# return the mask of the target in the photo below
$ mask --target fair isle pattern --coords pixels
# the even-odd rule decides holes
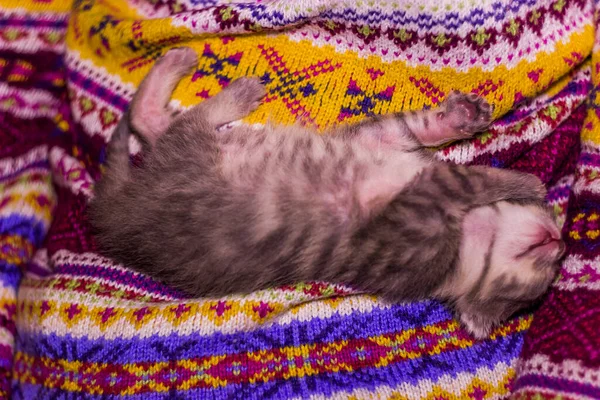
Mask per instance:
[[[2,272],[0,276],[0,372],[0,396],[7,398],[9,393],[15,330],[16,295],[20,276],[20,270],[31,258],[36,247],[41,245],[51,221],[52,212],[56,202],[51,183],[51,177],[46,158],[47,149],[39,146],[15,158],[8,157],[0,160],[0,267]]]
[[[564,267],[557,280],[556,286],[564,290],[575,290],[579,288],[586,288],[592,290],[600,290],[600,260],[598,257],[591,259],[586,259],[579,255],[573,255],[564,260]]]
[[[458,330],[458,324],[450,322],[451,316],[434,302],[423,302],[413,305],[393,306],[379,301],[373,296],[358,295],[343,287],[315,282],[260,291],[244,296],[231,296],[217,299],[187,300],[181,299],[176,292],[165,293],[150,280],[93,254],[75,255],[61,250],[52,265],[61,270],[50,279],[25,281],[21,287],[23,300],[17,305],[22,317],[17,321],[20,332],[27,332],[33,326],[60,335],[104,339],[143,337],[149,337],[157,333],[158,326],[161,335],[196,330],[205,335],[224,333],[229,334],[265,326],[282,325],[286,326],[307,320],[316,315],[322,319],[329,319],[354,312],[370,314],[369,318],[376,314],[386,314],[394,307],[396,313],[412,313],[426,319],[430,324],[447,325],[453,331]],[[515,329],[519,331],[525,329],[530,322],[528,318],[514,320],[519,325],[498,330],[497,334],[504,335]],[[114,325],[132,327],[126,332],[108,328]],[[95,281],[89,278],[92,269],[98,269]],[[119,301],[139,301],[123,307]],[[405,327],[418,328],[405,321]],[[80,271],[83,266],[87,270],[83,276]],[[123,284],[128,279],[132,284]],[[434,316],[427,315],[436,310]],[[85,298],[91,299],[84,305]]]
[[[448,67],[461,71],[467,71],[475,67],[490,71],[501,65],[513,68],[524,58],[533,60],[538,53],[555,51],[555,43],[583,30],[592,12],[591,2],[519,1],[508,2],[488,2],[488,7],[467,7],[450,1],[443,5],[436,2],[422,8],[439,11],[431,13],[414,12],[422,7],[417,4],[405,3],[377,12],[368,9],[357,11],[341,8],[327,11],[322,15],[320,23],[300,29],[290,36],[295,40],[304,40],[308,38],[316,45],[325,46],[334,42],[337,47],[354,50],[364,57],[375,55],[386,61],[401,60],[412,67],[427,64],[433,71]],[[465,41],[471,51],[465,54],[463,46],[457,46],[460,41]],[[498,18],[503,19],[503,23],[498,23]],[[507,43],[510,49],[508,54],[506,47]],[[513,14],[507,18],[507,13]]]
[[[584,389],[581,394],[592,398],[596,398],[600,397],[600,391],[597,389],[600,384],[600,375],[597,369],[584,366],[582,362],[577,360],[551,360],[550,357],[543,355],[537,355],[523,363],[523,368],[531,372],[535,371],[532,375],[537,375],[546,379],[558,382],[563,381],[570,381],[581,386],[583,388],[587,387],[587,390]]]
[[[324,383],[331,381],[331,375],[337,373],[348,377],[374,376],[390,385],[394,382],[387,375],[391,370],[420,381],[427,378],[441,377],[447,372],[443,362],[453,359],[458,349],[471,347],[483,353],[490,353],[489,344],[474,344],[472,340],[459,333],[455,322],[446,322],[417,329],[408,329],[392,334],[373,333],[367,338],[340,339],[296,346],[285,345],[272,347],[267,349],[246,344],[247,349],[236,350],[231,346],[225,354],[203,354],[211,345],[194,336],[173,338],[168,336],[159,340],[148,338],[139,339],[141,343],[158,350],[138,361],[127,360],[133,356],[126,350],[118,357],[119,363],[107,363],[105,350],[100,350],[102,340],[81,339],[79,348],[73,351],[87,353],[89,361],[81,361],[75,358],[77,354],[61,353],[58,346],[65,346],[65,341],[26,350],[37,352],[36,357],[19,351],[15,359],[15,370],[19,372],[23,383],[39,384],[47,376],[63,376],[64,380],[56,381],[52,386],[64,388],[71,387],[71,391],[95,392],[101,390],[105,394],[137,394],[168,391],[172,387],[185,387],[191,390],[211,389],[226,392],[239,384],[250,386],[256,391],[265,391],[267,387],[280,385],[293,386],[293,380],[305,378]],[[199,354],[177,361],[169,360],[169,352],[185,349],[197,348]],[[496,340],[507,348],[511,343],[502,333],[498,333]],[[431,359],[431,364],[426,368],[418,368],[422,359]],[[78,370],[79,374],[65,374],[62,368]],[[170,342],[178,348],[171,350],[162,348]],[[247,337],[254,343],[257,338]],[[436,360],[441,365],[433,366]],[[515,329],[522,329],[522,323]]]
[[[63,10],[49,13],[43,12],[36,12],[35,18],[32,18],[32,11],[23,9],[7,7],[0,10],[0,19],[2,23],[0,30],[0,45],[5,49],[23,53],[34,53],[38,51],[47,51],[60,52],[64,51],[64,43],[65,27],[68,16],[68,7],[62,6]]]
[[[188,398],[272,399],[285,398],[342,399],[502,399],[513,393],[519,398],[594,398],[599,392],[597,352],[600,336],[587,321],[600,322],[598,297],[600,193],[600,116],[597,89],[599,71],[594,22],[595,2],[588,0],[393,1],[334,2],[315,0],[277,2],[209,0],[63,0],[4,0],[0,6],[0,287],[0,395],[20,399],[165,399]],[[548,202],[563,225],[570,251],[553,291],[532,320],[531,314],[516,316],[480,342],[467,335],[445,306],[433,301],[391,305],[346,287],[316,281],[217,299],[187,299],[174,290],[99,255],[84,212],[106,156],[104,146],[144,75],[165,50],[180,45],[192,46],[199,55],[199,66],[175,91],[171,107],[181,110],[213,95],[239,76],[259,76],[269,91],[262,106],[242,123],[261,124],[269,120],[287,125],[299,121],[321,130],[334,125],[353,123],[372,115],[436,106],[453,89],[477,93],[495,105],[496,124],[475,139],[438,149],[437,157],[448,161],[518,169],[536,174],[549,186]],[[19,287],[20,269],[27,270]],[[132,140],[132,154],[140,149]]]
[[[567,215],[569,197],[575,177],[573,175],[569,175],[562,178],[553,186],[549,188],[547,199],[548,205],[552,208],[559,226],[562,230],[566,221]]]

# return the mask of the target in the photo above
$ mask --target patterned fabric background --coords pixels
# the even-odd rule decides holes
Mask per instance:
[[[465,0],[413,1],[239,0],[0,0],[0,394],[20,399],[345,398],[435,399],[558,398],[600,398],[600,237],[600,101],[598,97],[600,36],[596,39],[597,2],[589,0]],[[175,90],[173,108],[185,108],[213,95],[238,76],[259,76],[267,82],[268,97],[244,123],[292,123],[299,120],[320,130],[336,124],[353,123],[371,115],[436,106],[453,89],[477,93],[495,105],[495,125],[475,139],[438,150],[439,159],[517,169],[537,174],[550,188],[548,200],[563,227],[569,250],[558,280],[534,317],[521,314],[494,331],[487,340],[474,340],[458,324],[444,306],[432,301],[393,305],[325,283],[309,283],[218,299],[191,299],[98,255],[86,218],[86,204],[101,173],[105,144],[138,84],[154,62],[172,46],[189,45],[199,53],[199,67]],[[132,152],[140,148],[132,139]]]

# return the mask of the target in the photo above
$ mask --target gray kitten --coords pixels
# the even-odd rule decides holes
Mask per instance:
[[[254,78],[237,79],[217,95],[174,117],[166,108],[173,88],[197,63],[195,51],[185,48],[170,50],[149,72],[134,97],[129,112],[121,120],[109,144],[106,176],[98,183],[89,213],[103,251],[118,261],[194,296],[219,296],[305,281],[324,281],[348,284],[395,302],[435,297],[451,303],[468,329],[478,337],[485,337],[494,325],[537,299],[549,287],[564,249],[558,228],[542,205],[545,189],[535,176],[495,168],[455,166],[436,161],[425,147],[467,137],[485,128],[491,119],[491,108],[482,98],[455,92],[438,108],[426,111],[383,116],[321,135],[299,126],[284,127],[268,125],[259,130],[241,126],[219,131],[219,127],[244,117],[258,106],[266,89]],[[129,168],[128,137],[133,130],[145,141],[144,167],[136,169]]]

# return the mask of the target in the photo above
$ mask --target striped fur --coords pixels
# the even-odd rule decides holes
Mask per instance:
[[[440,108],[412,114],[383,116],[319,136],[305,128],[268,126],[258,130],[242,126],[219,132],[218,128],[251,112],[266,92],[258,80],[245,77],[233,82],[222,92],[174,118],[166,110],[167,96],[181,77],[193,64],[186,49],[171,50],[149,74],[131,105],[131,128],[150,144],[142,169],[127,169],[125,118],[111,141],[106,176],[99,184],[89,212],[105,253],[124,264],[155,277],[194,296],[216,296],[311,280],[350,284],[394,302],[437,296],[453,304],[473,333],[484,336],[492,325],[535,299],[522,300],[530,287],[548,287],[563,247],[551,218],[540,206],[545,192],[539,180],[531,175],[491,168],[454,166],[434,161],[425,146],[469,136],[489,124],[492,109],[480,98],[454,92]],[[524,220],[518,237],[531,238],[523,243],[510,244],[515,218]],[[163,133],[143,128],[150,112],[157,126],[169,126]],[[510,298],[499,300],[498,293],[510,286]],[[470,243],[488,235],[493,238],[482,245]]]

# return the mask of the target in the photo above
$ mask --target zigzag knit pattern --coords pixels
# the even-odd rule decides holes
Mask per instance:
[[[496,399],[512,396],[524,399],[600,398],[600,252],[600,100],[598,96],[600,43],[596,43],[596,2],[589,0],[384,1],[74,0],[3,0],[0,6],[0,395],[20,399],[277,399],[281,398]],[[266,84],[268,95],[262,105],[242,123],[304,123],[321,130],[333,125],[354,123],[369,116],[436,106],[454,89],[480,94],[495,106],[493,127],[476,138],[438,149],[438,158],[464,164],[481,164],[536,173],[549,187],[548,201],[563,228],[569,251],[556,283],[536,313],[516,316],[481,341],[467,334],[442,304],[432,301],[392,305],[343,287],[316,281],[220,299],[192,299],[99,255],[86,218],[86,206],[105,159],[105,144],[143,76],[169,47],[190,46],[199,54],[199,67],[176,88],[172,107],[183,109],[214,95],[238,76],[259,76]],[[132,153],[140,150],[132,140]]]

